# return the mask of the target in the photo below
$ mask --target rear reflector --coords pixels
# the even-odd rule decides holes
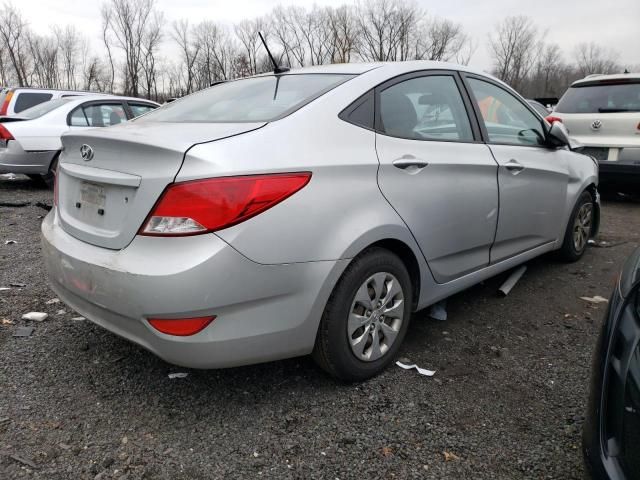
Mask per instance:
[[[304,187],[312,177],[310,172],[258,175],[214,178],[170,184],[163,193],[140,230],[139,235],[158,236],[177,236],[194,235],[224,229],[242,222],[278,204]]]
[[[562,123],[563,122],[561,118],[556,116],[550,115],[546,117],[545,118],[545,119],[548,123],[553,124],[554,122],[558,122]]]
[[[207,317],[188,318],[178,319],[162,319],[152,318],[148,319],[149,324],[154,328],[160,332],[168,335],[179,336],[188,336],[193,335],[201,331],[209,325],[216,317],[214,316],[209,316]]]
[[[4,125],[0,123],[0,140],[4,140],[5,142],[9,140],[14,140],[13,136],[10,132]]]

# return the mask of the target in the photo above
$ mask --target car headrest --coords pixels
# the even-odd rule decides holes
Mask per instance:
[[[122,122],[122,119],[116,112],[112,111],[110,115],[110,125],[114,125],[118,124]]]
[[[414,129],[418,121],[417,114],[412,102],[405,94],[397,91],[393,91],[386,94],[381,95],[381,117],[385,132],[394,135],[410,138],[414,136]]]

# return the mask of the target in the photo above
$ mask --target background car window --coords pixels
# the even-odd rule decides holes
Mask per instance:
[[[51,99],[53,95],[48,93],[23,92],[18,94],[15,104],[14,108],[14,112],[18,113],[23,111],[34,106],[47,101]]]
[[[156,107],[149,105],[137,104],[133,104],[129,103],[129,107],[130,107],[134,117],[136,117],[144,114],[149,112],[150,111],[155,109]]]
[[[70,120],[70,126],[80,126],[85,127],[89,126],[88,120],[85,116],[84,112],[82,107],[78,107],[72,112]]]
[[[473,136],[469,120],[459,91],[454,78],[448,75],[435,75],[415,78],[395,84],[382,91],[380,95],[380,116],[383,132],[390,135],[404,138],[422,140],[449,140],[472,141]]]
[[[91,105],[83,108],[86,117],[91,127],[103,127],[115,125],[127,121],[127,118],[123,106],[119,104],[105,104],[101,105]]]
[[[555,110],[560,113],[604,113],[627,112],[636,112],[640,111],[640,82],[599,82],[592,84],[579,84],[568,89],[559,102]]]
[[[468,80],[482,115],[490,142],[520,145],[545,145],[545,132],[541,120],[515,97],[503,89],[484,81],[472,78]]]

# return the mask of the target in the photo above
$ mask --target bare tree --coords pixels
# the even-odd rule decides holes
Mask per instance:
[[[15,76],[15,80],[19,86],[29,86],[28,79],[29,54],[28,47],[28,31],[27,24],[22,15],[11,3],[4,3],[0,16],[0,40],[2,48],[6,49],[11,67]]]
[[[64,88],[73,89],[77,89],[77,78],[76,78],[78,63],[78,59],[81,58],[81,52],[83,39],[74,26],[69,25],[64,28],[54,27],[53,32],[57,42],[57,47],[59,54],[62,73],[65,80],[60,83]]]
[[[511,16],[498,23],[494,29],[496,33],[489,36],[489,45],[494,61],[494,74],[517,90],[520,88],[537,61],[542,44],[539,38],[538,30],[529,17],[523,16]]]
[[[356,45],[357,52],[361,59],[367,61],[402,61],[411,58],[413,51],[412,41],[416,31],[416,27],[424,17],[424,12],[413,4],[406,0],[370,0],[358,4],[357,10],[358,30],[358,41]]]
[[[335,9],[330,9],[328,19],[332,34],[332,47],[331,54],[332,52],[331,63],[347,63],[351,61],[351,56],[354,51],[358,33],[358,24],[355,15],[355,10],[349,6],[344,5]]]
[[[469,40],[467,36],[464,32],[461,25],[446,19],[435,18],[430,22],[420,26],[419,30],[423,32],[426,28],[426,35],[417,34],[414,58],[419,59],[425,59],[439,61],[449,61],[459,55]]]
[[[162,39],[162,27],[164,23],[164,18],[163,14],[154,11],[151,17],[149,24],[143,33],[142,46],[142,69],[144,80],[143,88],[147,99],[158,98],[157,83],[156,54]]]
[[[30,32],[27,36],[31,58],[32,67],[29,73],[29,84],[36,85],[48,88],[57,88],[61,86],[59,72],[60,72],[58,59],[59,47],[58,42],[56,37],[40,37]]]
[[[155,0],[110,0],[103,8],[103,21],[105,25],[105,44],[111,40],[108,36],[109,31],[113,36],[114,44],[123,51],[125,59],[123,71],[125,93],[135,96],[139,96],[140,86],[140,76],[142,69],[144,54],[143,41],[148,27],[153,18]]]
[[[205,88],[215,81],[226,80],[232,76],[232,59],[235,54],[236,48],[225,27],[210,21],[203,21],[195,27],[195,41],[200,47],[200,53],[197,59],[197,79],[196,84],[197,88]]]
[[[245,60],[240,63],[243,64],[239,71],[248,71],[250,75],[261,73],[259,66],[261,62],[259,58],[259,51],[263,48],[260,40],[258,36],[259,31],[263,32],[267,41],[269,37],[269,33],[265,29],[267,22],[262,18],[257,18],[252,20],[244,20],[235,25],[235,32],[242,47]]]
[[[200,50],[200,44],[193,37],[189,23],[187,19],[172,22],[172,36],[180,48],[182,59],[183,70],[186,77],[185,88],[185,93],[187,94],[193,91],[195,75],[196,75],[195,68],[196,63]]]
[[[592,42],[590,43],[582,43],[577,46],[575,50],[576,66],[579,73],[582,77],[587,75],[596,73],[605,74],[613,73],[620,70],[617,60],[619,56],[617,52],[611,50],[607,50]]]

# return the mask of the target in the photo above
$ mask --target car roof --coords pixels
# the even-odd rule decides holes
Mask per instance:
[[[602,81],[629,80],[640,80],[640,73],[621,73],[619,74],[595,74],[589,75],[582,79],[573,82],[572,86],[576,86],[581,84],[596,83]]]
[[[69,102],[80,103],[103,100],[114,101],[142,102],[148,103],[160,106],[157,102],[151,100],[134,97],[121,96],[108,94],[97,94],[93,93],[91,94],[84,95],[73,97],[66,97]]]

